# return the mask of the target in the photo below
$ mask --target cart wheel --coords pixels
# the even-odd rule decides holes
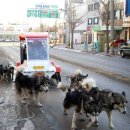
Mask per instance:
[[[55,72],[55,74],[53,74],[51,78],[55,79],[57,82],[57,83],[61,82],[61,77],[59,72]]]
[[[121,55],[121,57],[124,58],[125,56],[124,52],[122,50]]]

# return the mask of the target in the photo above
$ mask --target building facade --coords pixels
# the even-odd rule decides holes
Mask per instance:
[[[87,4],[88,8],[87,15],[88,13],[87,22],[87,28],[86,32],[87,36],[87,41],[88,43],[92,43],[98,41],[100,35],[104,35],[106,38],[105,33],[107,30],[106,28],[108,27],[109,40],[111,36],[111,3],[108,2],[110,1],[104,1],[106,2],[106,6],[104,6],[102,5],[100,0],[90,0]],[[124,1],[122,0],[115,0],[114,3],[114,39],[124,38],[123,37],[123,29],[122,25],[123,23],[124,7]],[[103,15],[108,15],[107,19],[109,20],[107,22],[106,20],[106,16]]]
[[[123,18],[123,24],[124,32],[124,36],[126,40],[130,39],[130,1],[129,0],[125,0],[124,7],[124,14],[125,14]]]

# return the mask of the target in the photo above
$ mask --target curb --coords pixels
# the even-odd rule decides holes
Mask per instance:
[[[106,76],[110,78],[115,79],[121,82],[121,81],[125,83],[130,84],[130,78],[128,78],[126,77],[113,72],[103,70],[90,66],[85,65],[75,62],[66,60],[57,56],[51,55],[50,53],[51,58],[57,59],[62,61],[65,62],[76,65],[77,66],[79,66],[85,69],[88,69],[92,71],[100,74]]]

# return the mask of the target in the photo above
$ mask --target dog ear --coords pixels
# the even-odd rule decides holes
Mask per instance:
[[[66,76],[66,80],[68,80],[72,78],[70,76]]]
[[[87,78],[88,77],[88,73],[85,77]]]
[[[114,97],[114,93],[112,92],[110,92],[108,96],[110,97]]]
[[[45,77],[49,79],[49,76],[48,75]]]
[[[112,97],[116,97],[117,95],[117,94],[113,92],[111,93]]]
[[[126,96],[125,92],[123,90],[122,95],[125,96]]]
[[[124,91],[123,90],[122,94],[125,98],[126,96],[126,95]],[[125,102],[126,103],[128,103],[127,98]]]
[[[70,87],[69,89],[68,87],[68,93],[72,92],[71,91]]]

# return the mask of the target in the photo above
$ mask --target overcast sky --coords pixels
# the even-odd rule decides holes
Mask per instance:
[[[58,5],[60,9],[61,8],[64,8],[64,0],[1,0],[0,7],[0,23],[7,22],[5,23],[19,21],[26,19],[27,13],[27,8],[35,8],[35,5],[41,3],[45,3],[51,5]]]

